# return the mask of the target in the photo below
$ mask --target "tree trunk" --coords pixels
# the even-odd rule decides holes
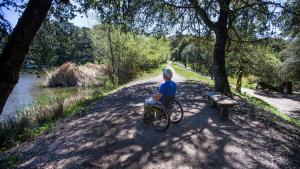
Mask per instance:
[[[185,54],[184,59],[184,67],[187,68],[187,58]]]
[[[111,37],[111,25],[109,25],[108,28],[108,37],[110,50],[111,58],[112,70],[112,74],[111,79],[114,86],[115,84],[115,58],[113,52],[112,42]]]
[[[241,65],[237,74],[237,78],[236,91],[239,93],[241,93],[242,79],[244,71],[243,65],[242,67]]]
[[[216,37],[216,41],[214,46],[213,57],[214,77],[215,86],[215,90],[223,93],[228,96],[231,96],[231,92],[229,84],[225,67],[225,52],[226,42],[228,37],[226,25],[225,28],[220,28],[216,29],[215,33]]]
[[[215,86],[215,90],[223,93],[226,95],[231,96],[231,94],[230,87],[228,82],[227,75],[225,67],[225,50],[228,37],[228,23],[230,4],[230,0],[224,0],[216,1],[219,3],[220,9],[218,20],[217,22],[213,22],[209,17],[205,9],[201,7],[201,6],[198,0],[189,0],[191,4],[194,8],[205,24],[210,29],[214,31],[216,38],[213,54],[213,66],[214,76]]]
[[[36,33],[40,27],[43,21],[46,17],[52,3],[52,0],[30,0],[26,8],[13,31],[4,49],[0,56],[0,68],[1,66],[0,73],[0,113],[2,112],[3,108],[8,97],[12,91],[14,87],[18,81],[19,77],[19,73],[23,64],[25,56],[28,52],[31,43]]]

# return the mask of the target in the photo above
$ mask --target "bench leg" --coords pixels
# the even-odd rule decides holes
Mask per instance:
[[[208,103],[209,106],[213,106],[214,104],[213,100],[209,98],[207,99]]]
[[[224,117],[228,117],[228,108],[221,108],[221,113],[223,116]]]

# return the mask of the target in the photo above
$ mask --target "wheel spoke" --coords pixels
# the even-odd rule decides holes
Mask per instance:
[[[156,109],[154,113],[153,111],[153,120],[152,122],[156,130],[160,130],[159,131],[167,129],[169,125],[169,118],[165,108],[159,108],[161,109]]]

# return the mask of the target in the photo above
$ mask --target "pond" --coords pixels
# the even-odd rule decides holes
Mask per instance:
[[[25,106],[31,104],[35,98],[42,94],[46,91],[46,89],[39,86],[41,85],[38,84],[42,84],[46,79],[46,78],[45,74],[38,78],[36,74],[25,73],[21,73],[20,76],[19,80],[9,97],[4,107],[1,117],[5,119],[7,118],[16,115],[13,113],[17,111],[17,110],[21,109]]]

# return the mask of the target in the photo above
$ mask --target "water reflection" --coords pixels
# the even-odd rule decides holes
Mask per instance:
[[[38,96],[44,93],[45,89],[39,86],[39,84],[43,83],[46,78],[43,74],[39,79],[36,74],[22,73],[21,72],[19,80],[17,84],[10,95],[4,107],[3,111],[1,115],[4,118],[10,117],[15,115],[11,112],[14,112],[31,103]]]

